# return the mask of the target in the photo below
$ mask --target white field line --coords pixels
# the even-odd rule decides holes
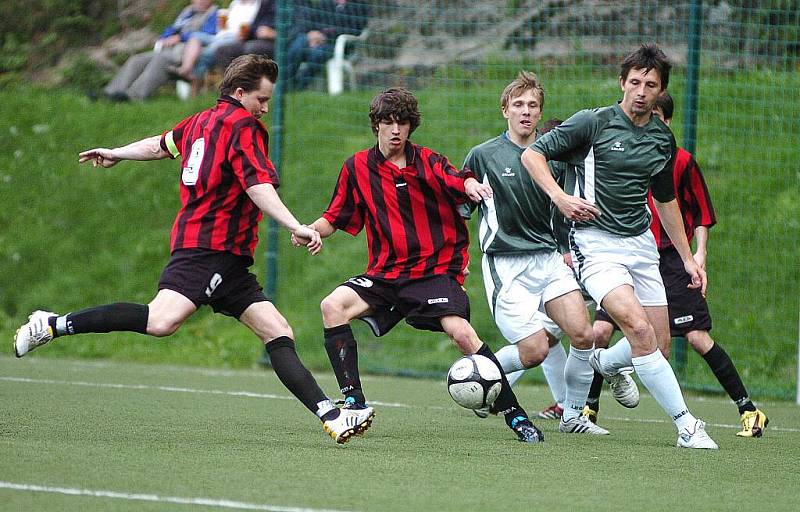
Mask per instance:
[[[345,512],[329,509],[319,509],[299,507],[285,507],[272,505],[241,502],[229,500],[208,498],[190,498],[163,496],[148,494],[129,493],[101,490],[55,487],[15,483],[0,481],[0,489],[6,489],[22,491],[51,493],[78,496],[85,496],[136,501],[159,502],[186,505],[203,506],[244,510],[254,510],[276,512]]]
[[[295,400],[293,396],[242,391],[206,390],[202,389],[166,386],[155,386],[139,384],[127,384],[41,379],[22,377],[0,376],[0,381],[5,381],[38,384],[82,386],[87,387],[118,389],[149,390],[183,393],[218,395],[264,399]],[[655,419],[623,417],[603,416],[608,420],[642,423],[670,423],[665,419]],[[370,405],[401,408],[413,408],[417,406],[401,403],[376,401],[370,400]],[[741,425],[737,424],[708,423],[709,426],[732,429],[740,429]],[[791,432],[795,433],[800,432],[799,428],[779,427],[767,427],[771,431]],[[437,406],[425,406],[429,409],[447,410],[447,407]]]

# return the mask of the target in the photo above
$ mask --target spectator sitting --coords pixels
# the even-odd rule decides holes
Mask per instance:
[[[261,0],[261,5],[245,41],[239,40],[220,45],[216,50],[214,65],[220,69],[225,69],[236,56],[247,54],[260,54],[274,58],[274,47],[277,34],[276,27],[276,0]]]
[[[181,64],[185,43],[192,38],[209,37],[216,33],[217,23],[217,6],[210,0],[191,0],[191,4],[182,10],[173,23],[161,35],[156,43],[156,49],[131,56],[108,85],[104,88],[103,93],[112,101],[142,100],[148,97],[169,80],[169,67]]]
[[[260,6],[260,0],[232,0],[227,11],[227,19],[224,26],[220,26],[218,31],[209,42],[199,38],[192,38],[187,42],[181,66],[173,69],[174,73],[188,81],[192,82],[194,91],[196,92],[214,62],[216,49],[223,45],[244,40],[249,32]]]
[[[287,75],[290,85],[297,90],[305,89],[327,60],[332,57],[335,40],[341,34],[359,34],[367,24],[369,14],[367,5],[349,0],[308,0],[306,5],[297,9],[296,25],[299,31],[291,40],[287,53],[288,66]]]

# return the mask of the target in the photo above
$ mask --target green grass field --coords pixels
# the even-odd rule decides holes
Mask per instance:
[[[796,493],[800,480],[795,463],[800,457],[800,409],[785,402],[760,402],[772,421],[762,439],[737,439],[737,409],[726,400],[690,396],[687,401],[695,414],[708,421],[708,430],[721,447],[717,452],[676,449],[676,431],[648,394],[634,411],[621,408],[606,395],[599,422],[613,433],[602,437],[559,434],[554,421],[538,420],[547,440],[541,445],[521,445],[498,417],[481,420],[449,400],[443,380],[365,377],[364,387],[378,414],[367,434],[339,447],[322,430],[318,421],[290,396],[270,371],[218,370],[130,363],[41,358],[39,352],[23,359],[0,358],[0,510],[53,510],[110,511],[243,509],[292,511],[499,510],[672,510],[689,507],[704,511],[738,510],[744,503],[769,511],[796,511]],[[523,385],[516,390],[523,404],[532,412],[550,403],[549,393],[541,386]],[[330,372],[316,372],[322,388],[333,394],[336,386]]]

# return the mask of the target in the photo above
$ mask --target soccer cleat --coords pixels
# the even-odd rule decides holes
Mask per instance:
[[[340,409],[340,414],[334,419],[323,422],[323,429],[339,444],[344,444],[354,435],[362,434],[370,427],[375,415],[374,410],[370,407],[366,407],[362,409],[349,409],[344,407]]]
[[[765,414],[757,408],[755,411],[745,411],[741,417],[741,422],[743,427],[742,431],[736,433],[737,436],[742,437],[753,437],[757,438],[762,436],[764,429],[768,426],[769,421]]]
[[[517,435],[519,441],[527,443],[538,443],[544,441],[544,435],[529,419],[522,416],[519,416],[512,421],[512,429]]]
[[[14,338],[14,349],[16,357],[20,358],[37,347],[45,344],[53,339],[53,332],[48,321],[51,317],[58,316],[54,313],[39,310],[32,313],[29,317],[29,321],[18,329]]]
[[[563,408],[556,403],[552,405],[537,413],[538,418],[545,419],[561,419],[563,412]]]
[[[346,398],[342,401],[337,401],[337,404],[342,404],[342,409],[349,410],[354,410],[358,411],[370,408],[363,402],[359,402],[352,396]],[[368,429],[371,423],[371,421],[362,428],[358,429],[355,433],[355,435],[360,435]]]
[[[596,424],[598,416],[598,411],[592,409],[589,405],[585,405],[582,411],[581,415],[589,420],[591,422]]]
[[[597,372],[601,374],[608,383],[614,397],[621,405],[627,408],[635,408],[639,403],[640,397],[638,387],[630,375],[632,369],[627,370],[625,369],[621,370],[616,373],[610,373],[603,371],[599,361],[599,353],[606,349],[598,348],[593,351],[589,359],[590,366]]]
[[[586,416],[580,415],[565,421],[563,417],[561,419],[559,423],[559,431],[563,433],[585,433],[597,435],[609,435],[609,431],[600,427],[589,420]]]
[[[480,418],[487,418],[490,414],[491,412],[490,407],[486,406],[478,409],[473,409],[473,413]]]
[[[692,428],[685,428],[679,431],[679,433],[676,445],[678,447],[684,448],[705,449],[718,449],[718,446],[708,435],[705,430],[705,423],[697,419]]]

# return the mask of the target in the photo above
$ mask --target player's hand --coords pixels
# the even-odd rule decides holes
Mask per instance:
[[[491,198],[493,193],[491,187],[487,184],[481,183],[474,178],[469,178],[464,182],[466,195],[473,201],[478,202]]]
[[[564,216],[570,220],[579,222],[592,220],[600,216],[600,210],[593,204],[581,198],[567,194],[563,194],[553,199],[554,203]]]
[[[686,287],[692,289],[699,289],[703,297],[706,297],[707,279],[705,270],[698,265],[693,258],[687,261],[684,261],[684,268],[691,278],[691,283]]]
[[[322,241],[319,232],[305,225],[302,225],[294,231],[293,230],[291,239],[294,246],[298,247],[302,245],[308,248],[309,252],[313,255],[318,254],[322,248]]]
[[[706,257],[705,253],[698,252],[693,255],[693,257],[698,266],[704,270],[706,269]]]
[[[564,262],[568,267],[573,268],[573,262],[572,257],[570,252],[567,252],[563,254],[562,255]]]
[[[105,148],[96,148],[79,153],[79,163],[83,163],[88,161],[92,161],[94,167],[100,166],[106,168],[112,167],[121,160],[113,155],[113,150]]]

